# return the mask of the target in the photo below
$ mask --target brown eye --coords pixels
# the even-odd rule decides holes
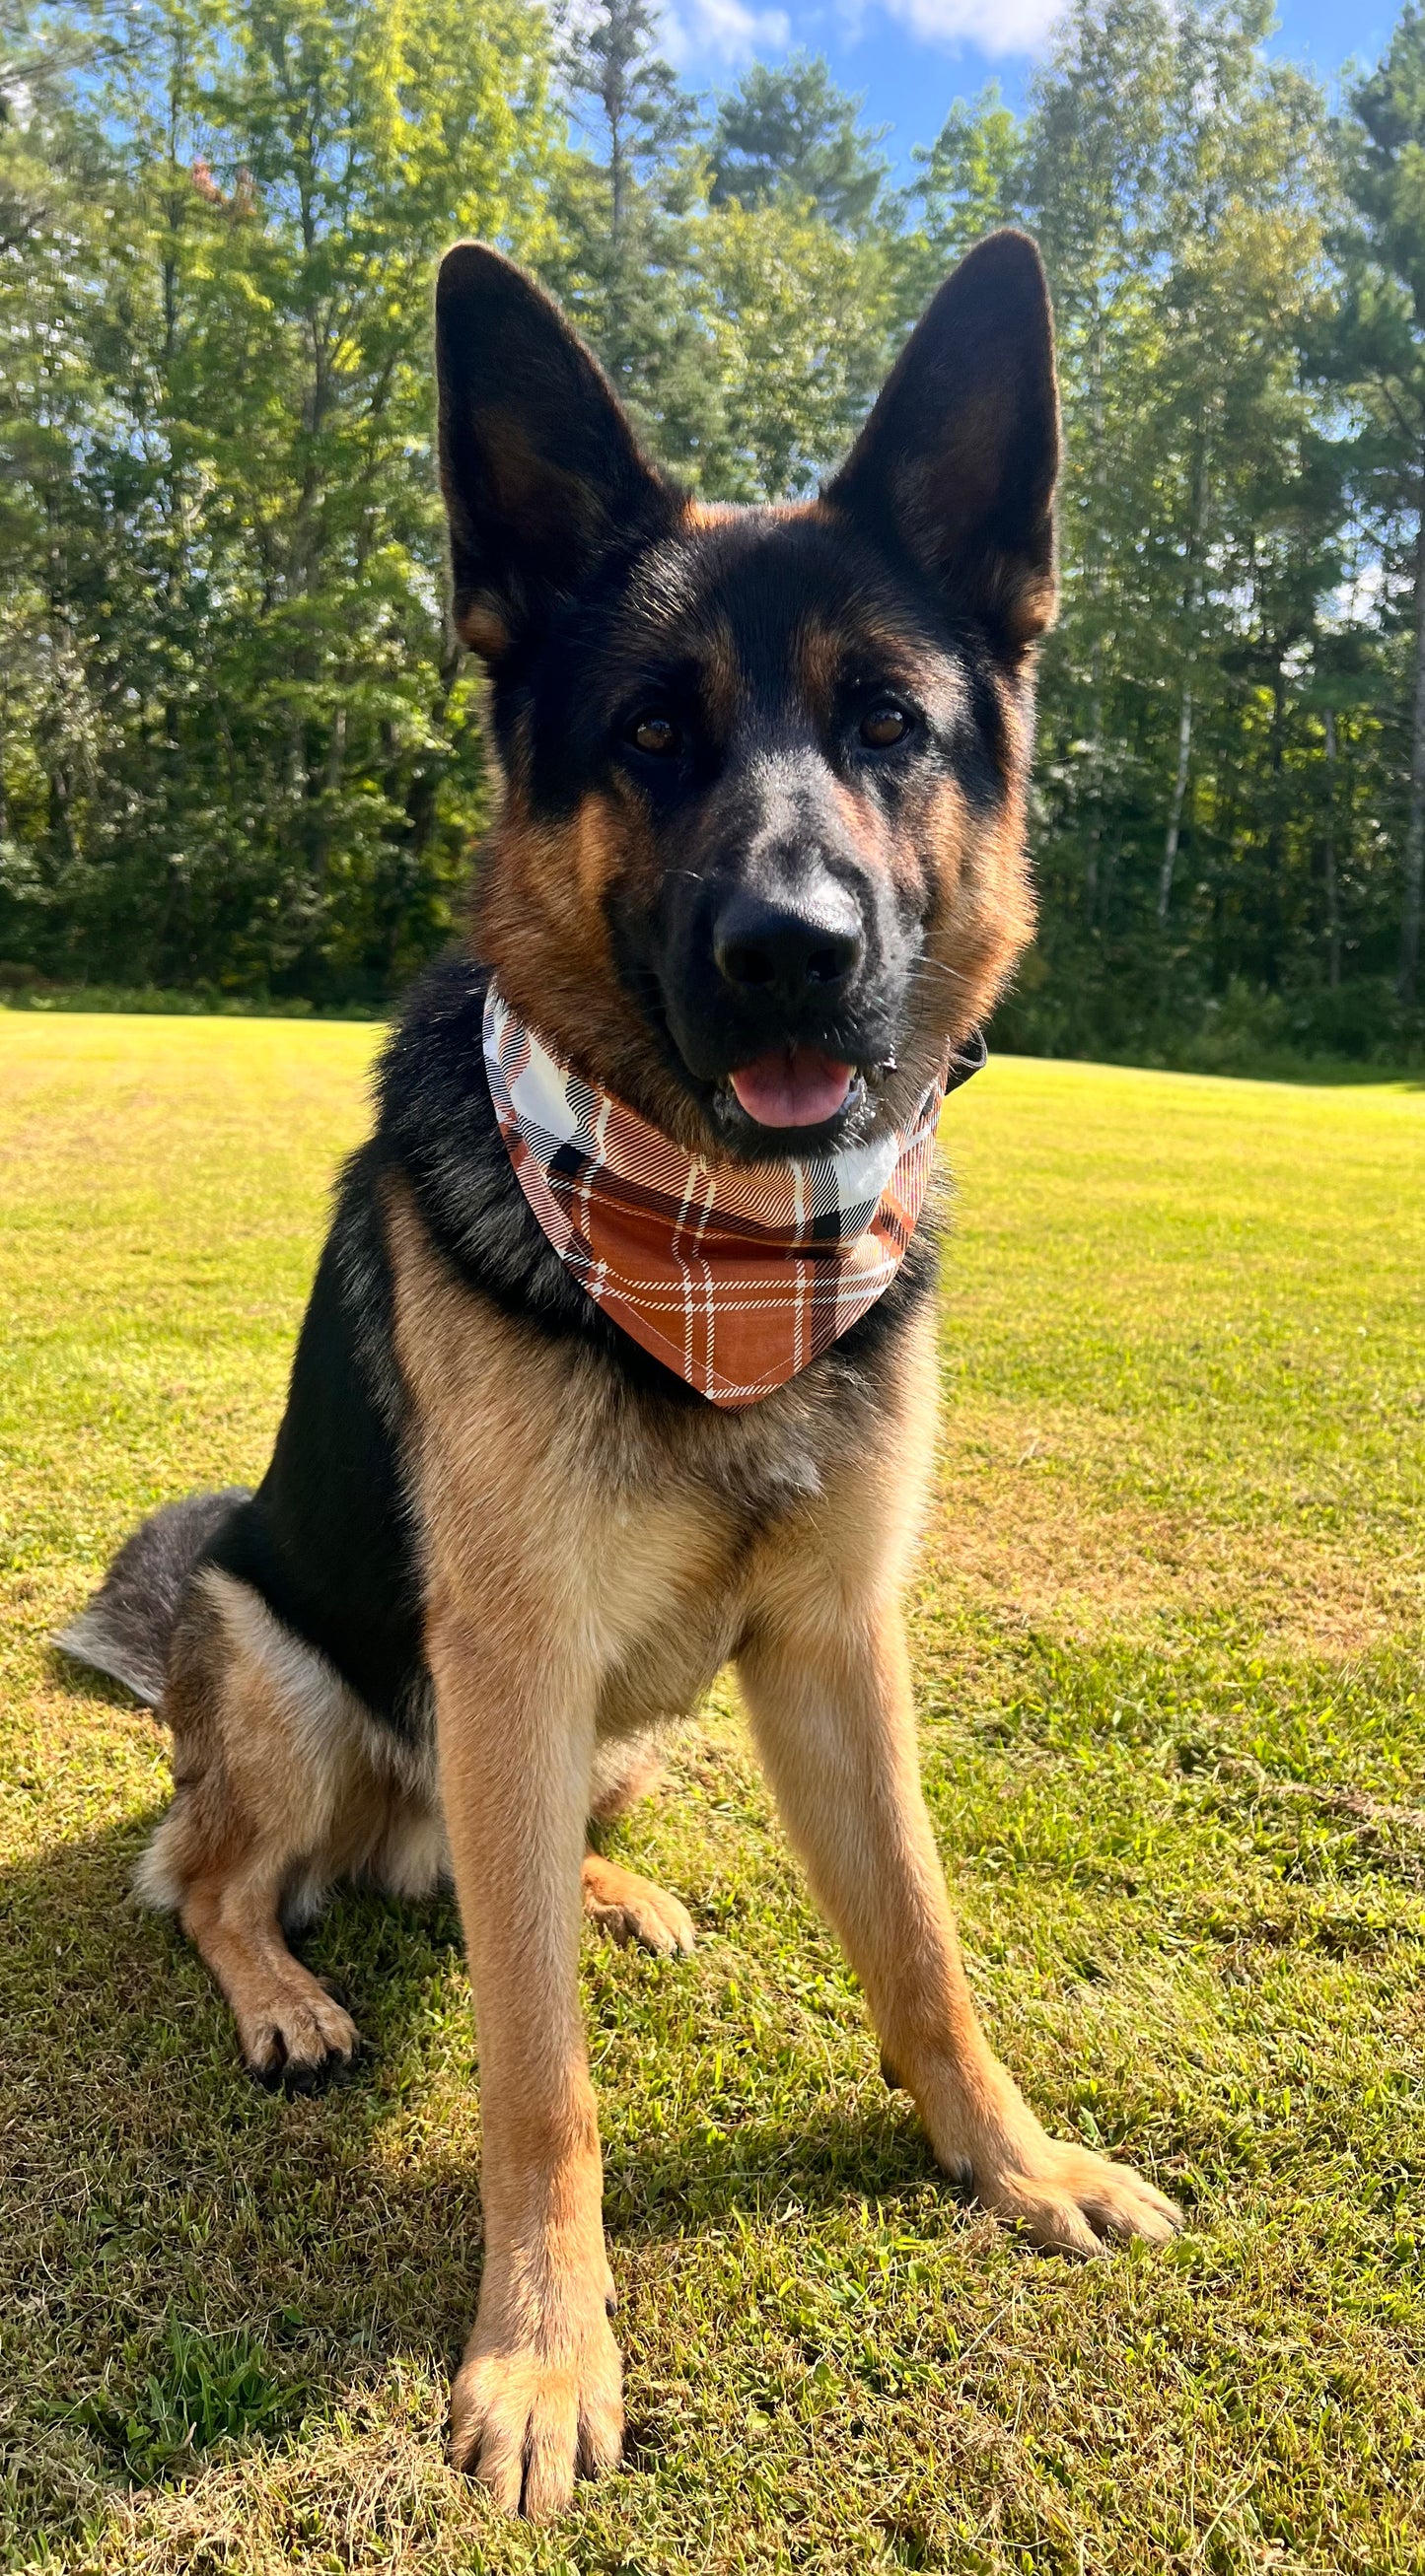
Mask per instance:
[[[647,756],[661,758],[676,754],[681,749],[681,737],[678,728],[668,716],[656,711],[650,710],[638,714],[625,729],[625,737],[631,745]]]
[[[910,719],[903,709],[890,702],[873,707],[863,718],[859,727],[861,742],[878,750],[892,747],[904,737],[909,729]]]

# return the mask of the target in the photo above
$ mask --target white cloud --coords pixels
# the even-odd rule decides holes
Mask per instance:
[[[763,9],[747,5],[745,0],[679,0],[663,14],[660,31],[664,49],[675,65],[691,58],[733,63],[761,54],[777,54],[786,51],[792,39],[789,13],[780,8]]]
[[[953,51],[967,42],[989,57],[1037,53],[1062,11],[1063,0],[880,0],[885,13],[922,42],[940,44]],[[865,9],[853,0],[852,11],[859,28],[864,26]]]

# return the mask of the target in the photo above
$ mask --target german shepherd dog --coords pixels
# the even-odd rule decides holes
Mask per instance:
[[[624,1331],[569,1272],[518,1187],[481,1052],[486,983],[570,1066],[711,1169],[766,1164],[904,1127],[946,1059],[982,1022],[1032,926],[1023,837],[1036,641],[1053,614],[1057,410],[1050,305],[1032,242],[1010,231],[986,239],[939,289],[839,473],[809,505],[700,507],[647,462],[607,381],[542,290],[491,248],[461,244],[443,262],[436,299],[441,451],[458,631],[487,666],[502,802],[479,866],[469,941],[419,984],[383,1057],[374,1135],[347,1166],[297,1349],[286,1410],[261,1487],[170,1504],[135,1533],[63,1644],[159,1705],[172,1735],[175,1793],[142,1865],[142,1893],[177,1914],[232,2006],[246,2063],[261,2080],[306,2089],[349,2063],[358,2035],[341,2001],[293,1955],[286,1936],[350,1873],[410,1896],[453,1874],[473,1986],[482,2087],[484,2268],[477,2320],[453,2388],[451,2451],[508,2509],[548,2516],[622,2451],[621,2371],[576,1964],[581,1916],[668,1954],[694,1942],[683,1904],[588,1848],[588,1828],[648,1785],[658,1725],[689,1711],[730,1659],[788,1833],[867,1993],[888,2077],[913,2095],[941,2166],[1039,2245],[1092,2255],[1117,2238],[1165,2239],[1178,2213],[1135,2171],[1047,2135],[978,2027],[922,1795],[899,1596],[932,1461],[934,1245],[922,1225],[884,1295],[805,1367],[753,1404],[716,1405]]]

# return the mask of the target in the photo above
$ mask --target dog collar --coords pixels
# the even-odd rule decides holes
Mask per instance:
[[[586,1292],[633,1339],[712,1403],[732,1410],[754,1404],[794,1377],[863,1315],[895,1279],[919,1217],[933,1161],[937,1123],[945,1093],[979,1069],[986,1057],[979,1034],[936,1076],[906,1129],[831,1153],[751,1164],[713,1163],[684,1151],[630,1107],[577,1073],[518,1018],[491,981],[484,1010],[484,1056],[496,1116],[521,1190],[549,1243]]]

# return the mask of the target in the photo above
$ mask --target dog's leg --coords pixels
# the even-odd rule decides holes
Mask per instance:
[[[280,1925],[282,1902],[303,1879],[327,1880],[359,1858],[382,1813],[370,1776],[350,1741],[353,1719],[334,1675],[282,1630],[248,1588],[212,1571],[196,1584],[173,1643],[162,1713],[172,1728],[175,1796],[139,1868],[138,1891],[153,1904],[175,1911],[233,2009],[245,2062],[259,2081],[308,2091],[348,2066],[358,2043],[354,2023],[330,1991],[292,1955]]]
[[[889,2073],[915,2097],[940,2163],[974,2188],[983,2204],[1045,2246],[1089,2255],[1114,2238],[1166,2239],[1179,2221],[1174,2205],[1131,2169],[1049,2137],[993,2054],[980,2028],[961,1963],[940,1863],[919,1784],[910,1678],[898,1607],[893,1601],[867,1602],[832,1571],[804,1565],[797,1579],[780,1581],[775,1605],[740,1659],[740,1675],[761,1752],[788,1830],[867,1994]]]
[[[474,1996],[480,2062],[485,2260],[477,2319],[452,2394],[452,2452],[508,2509],[542,2517],[568,2505],[578,2465],[597,2471],[617,2465],[622,2443],[621,2367],[608,2319],[612,2285],[603,2241],[601,2161],[577,1986],[581,1869],[593,1750],[593,1696],[550,1641],[511,1620],[507,1655],[489,1618],[474,1627],[436,1613],[427,1634],[437,1700],[442,1791]]]
[[[359,2041],[355,2025],[335,1994],[294,1957],[283,1935],[278,1912],[283,1856],[268,1851],[252,1854],[244,1868],[210,1871],[191,1880],[179,1909],[180,1920],[233,2009],[245,2062],[261,2083],[293,2092],[313,2092],[349,2067]]]

